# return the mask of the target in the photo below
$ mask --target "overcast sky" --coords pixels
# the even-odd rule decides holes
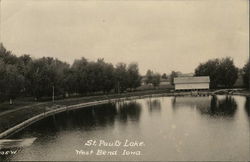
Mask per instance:
[[[119,62],[138,62],[140,68],[140,72],[144,74],[148,68],[161,73],[165,72],[168,73],[173,70],[185,72],[193,72],[196,66],[200,63],[212,58],[219,58],[229,56],[233,58],[237,66],[241,67],[246,63],[249,53],[249,13],[248,0],[117,0],[92,0],[2,0],[1,21],[2,19],[1,30],[2,42],[8,50],[12,50],[16,55],[29,54],[35,58],[46,56],[56,57],[64,61],[71,63],[76,59],[84,57],[90,60],[95,60],[98,58],[103,58],[108,62],[115,64]]]

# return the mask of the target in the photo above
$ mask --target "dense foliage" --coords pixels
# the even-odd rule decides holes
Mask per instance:
[[[216,59],[210,60],[204,63],[201,63],[195,70],[195,76],[210,76],[210,87],[212,88],[216,88],[220,86],[229,88],[233,86],[236,81],[238,77],[238,70],[235,66],[232,59],[227,57],[228,58]]]
[[[178,76],[177,72],[173,71],[172,71],[170,75],[170,84],[173,85],[174,85],[174,78]]]
[[[158,73],[154,73],[153,71],[149,70],[148,70],[146,74],[146,82],[147,84],[151,84],[155,87],[159,86],[161,77],[162,76]]]
[[[245,65],[243,68],[243,80],[245,87],[249,88],[249,82],[250,68],[250,63],[249,62],[246,64]]]
[[[19,57],[12,54],[12,52],[7,50],[0,43],[0,98],[2,101],[7,100],[11,101],[20,95],[33,96],[36,100],[42,97],[52,96],[53,90],[56,96],[61,96],[75,94],[104,93],[108,93],[115,90],[121,92],[128,90],[133,90],[139,86],[141,82],[141,77],[139,73],[139,69],[137,63],[132,63],[128,65],[121,63],[115,67],[111,64],[104,61],[104,59],[100,59],[91,62],[84,58],[77,60],[71,66],[67,63],[51,57],[45,57],[37,59],[33,59],[28,55],[23,55]]]

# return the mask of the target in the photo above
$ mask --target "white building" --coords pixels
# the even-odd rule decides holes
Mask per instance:
[[[209,76],[201,76],[199,77],[178,77],[174,78],[175,91],[176,90],[196,90],[209,89],[210,80]]]

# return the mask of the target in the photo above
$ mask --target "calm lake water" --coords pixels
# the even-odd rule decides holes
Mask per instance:
[[[29,147],[19,148],[17,154],[10,156],[6,156],[5,159],[12,160],[62,160],[67,161],[82,160],[119,160],[117,161],[125,160],[178,161],[204,161],[202,160],[211,161],[215,160],[220,161],[243,161],[250,160],[250,98],[239,96],[213,96],[208,97],[166,97],[148,98],[91,107],[64,113],[58,114],[54,117],[50,117],[36,123],[15,135],[11,138],[26,138],[37,137],[36,141]],[[131,145],[136,145],[141,142],[140,146],[127,146],[126,140],[132,142]],[[118,146],[104,146],[108,143],[110,145],[115,144]],[[105,154],[105,150],[107,155],[95,155],[98,154]],[[94,144],[90,146],[84,144]]]

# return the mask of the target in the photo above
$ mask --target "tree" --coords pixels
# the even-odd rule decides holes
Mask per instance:
[[[125,91],[129,88],[134,89],[140,85],[141,78],[139,73],[139,69],[137,63],[132,63],[128,66],[123,63],[118,63],[115,68],[112,64],[104,62],[104,59],[100,59],[90,62],[86,59],[84,57],[74,61],[73,65],[71,66],[65,62],[49,57],[45,57],[37,59],[33,59],[27,54],[17,57],[10,51],[6,50],[2,44],[0,44],[0,100],[2,101],[8,99],[11,101],[19,95],[33,96],[36,100],[42,97],[51,97],[52,95],[59,96],[72,93],[76,93],[83,94],[100,92],[107,93],[115,89],[116,91],[121,92]]]
[[[72,66],[71,71],[71,77],[66,78],[73,81],[74,81],[76,86],[72,85],[72,87],[76,87],[75,88],[78,93],[84,93],[103,92],[110,92],[113,88],[114,90],[115,83],[115,79],[114,70],[115,72],[113,65],[105,62],[104,59],[99,59],[95,62],[89,62],[84,58],[80,59],[82,60],[75,60],[75,61]]]
[[[195,76],[209,76],[210,78],[210,87],[213,88],[217,88],[218,84],[219,84],[218,81],[218,71],[219,63],[220,65],[219,59],[212,59],[214,60],[210,60],[205,63],[201,63],[195,70]]]
[[[86,68],[88,64],[87,58],[86,60],[83,56],[80,60],[75,60],[73,64],[71,69],[72,69],[76,78],[76,92],[78,93],[82,93],[82,94],[87,92],[89,88],[88,87],[89,85],[88,84],[89,82],[87,78],[87,72]]]
[[[115,70],[112,64],[108,63],[104,63],[102,66],[103,78],[102,89],[103,91],[108,93],[109,92],[113,89],[115,88]]]
[[[24,85],[24,77],[20,74],[19,74],[16,66],[12,65],[8,64],[10,65],[6,65],[6,72],[4,76],[4,82],[3,80],[5,87],[4,85],[5,89],[4,91],[7,98],[9,99],[11,105],[12,103],[13,105],[13,99],[14,99],[20,94],[23,89]]]
[[[155,87],[159,86],[160,82],[161,75],[159,73],[155,73],[151,70],[148,70],[146,74],[146,83],[149,84],[149,83],[153,85]]]
[[[6,50],[6,49],[1,43],[0,46],[0,77],[1,75],[0,82],[0,96],[3,100],[5,99],[9,99],[11,105],[13,103],[13,99],[14,99],[23,91],[24,85],[24,79],[23,75],[19,73],[18,67],[19,59],[14,55],[13,55],[11,51]]]
[[[174,78],[178,76],[178,73],[174,71],[172,71],[170,75],[170,84],[173,85],[174,85]]]
[[[152,83],[153,79],[153,71],[149,70],[148,70],[146,74],[146,84]]]
[[[4,87],[5,83],[6,68],[6,65],[2,59],[0,57],[0,77],[1,75],[0,80],[0,101],[4,101],[5,97],[6,97],[5,92],[5,85]]]
[[[237,79],[238,75],[238,70],[235,66],[232,59],[227,57],[227,58],[220,59],[216,59],[210,60],[206,62],[199,65],[195,70],[195,76],[209,76],[210,78],[210,87],[213,88],[217,88],[218,86],[231,87],[233,86]]]
[[[222,58],[220,61],[220,63],[218,69],[218,81],[219,85],[222,85],[228,88],[234,87],[233,86],[235,83],[238,77],[238,69],[234,64],[232,59],[228,57],[226,58]]]
[[[157,73],[155,74],[153,74],[152,81],[153,86],[155,87],[159,86],[160,82],[161,75]]]
[[[28,79],[30,84],[28,87],[29,88],[28,91],[34,96],[36,100],[43,96],[48,95],[48,93],[51,89],[50,84],[51,84],[51,80],[50,76],[53,76],[52,71],[48,71],[50,70],[44,59],[37,59],[39,60],[35,60],[30,64],[29,64],[27,76]]]
[[[127,74],[128,76],[127,69],[127,65],[124,63],[118,63],[116,66],[115,70],[116,86],[116,90],[119,94],[119,92],[125,92],[123,91],[127,90],[128,86],[128,83],[127,76],[128,78]]]
[[[62,82],[62,86],[64,87],[65,92],[70,94],[78,92],[77,91],[77,77],[76,73],[73,69],[69,68],[70,69],[66,69],[65,68]]]
[[[16,66],[17,66],[18,72],[24,76],[24,92],[22,92],[26,95],[30,95],[30,92],[28,90],[30,85],[31,85],[28,79],[27,80],[28,68],[29,64],[33,61],[31,57],[28,55],[23,55],[18,58],[19,60]]]
[[[69,65],[58,60],[50,57],[43,57],[43,58],[35,60],[29,64],[27,72],[27,78],[29,83],[28,90],[33,96],[37,99],[43,96],[52,96],[52,88],[54,88],[55,95],[60,95],[64,93],[63,83],[62,81],[64,77],[64,73],[65,69],[69,68]]]
[[[161,77],[163,78],[161,79],[167,79],[167,76],[165,72]]]
[[[111,66],[104,62],[104,59],[98,59],[97,62],[89,62],[87,66],[86,66],[88,82],[88,91],[91,92],[104,92],[110,91],[110,87],[111,89],[113,85],[111,85],[113,80],[114,80],[112,76],[113,72],[113,70]]]
[[[11,51],[9,51],[4,47],[2,43],[0,43],[0,57],[5,64],[9,64],[13,65],[17,64],[19,60],[18,59],[15,55],[13,55]]]
[[[51,63],[49,64],[49,68],[51,69],[55,69],[51,72],[55,74],[55,78],[51,78],[53,79],[52,82],[53,85],[51,86],[54,86],[55,95],[64,95],[66,90],[64,86],[62,81],[65,77],[65,71],[68,71],[70,67],[69,63],[63,62],[57,59],[53,59]]]
[[[129,64],[127,71],[128,75],[127,73],[128,84],[128,88],[133,89],[134,89],[140,86],[141,82],[141,77],[139,73],[139,69],[137,64],[136,63],[133,63]]]
[[[245,87],[249,88],[249,80],[250,68],[250,64],[248,61],[248,64],[247,62],[243,68],[243,80]]]

